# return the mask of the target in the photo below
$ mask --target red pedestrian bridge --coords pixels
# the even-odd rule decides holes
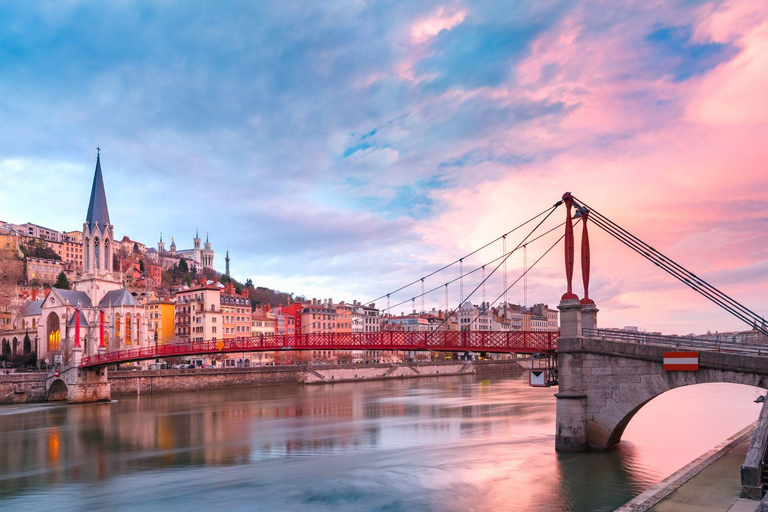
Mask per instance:
[[[227,353],[269,351],[334,350],[341,351],[366,350],[429,351],[454,352],[531,353],[553,353],[557,350],[558,331],[529,332],[525,331],[445,331],[417,332],[385,331],[369,333],[321,333],[298,335],[270,335],[167,344],[108,352],[82,358],[81,367],[97,367],[158,358]]]

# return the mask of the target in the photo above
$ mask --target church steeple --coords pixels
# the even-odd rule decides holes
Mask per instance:
[[[113,257],[114,253],[113,242],[113,227],[110,222],[100,160],[100,154],[97,153],[97,160],[86,220],[83,225],[83,279],[92,279],[97,278],[103,280],[113,281]]]
[[[102,231],[110,224],[110,221],[107,204],[100,161],[100,154],[97,154],[97,159],[95,172],[86,220],[93,231],[97,222]]]

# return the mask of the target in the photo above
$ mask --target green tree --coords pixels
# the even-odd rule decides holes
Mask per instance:
[[[230,277],[225,274],[222,274],[219,280],[222,284],[226,284],[231,282],[231,281]]]
[[[188,274],[189,272],[189,268],[187,263],[185,259],[182,258],[178,266],[178,270],[182,273],[184,274]]]
[[[27,242],[20,245],[20,249],[24,256],[60,261],[61,257],[54,250],[47,246],[47,244],[44,238],[41,237],[36,239],[28,239]]]
[[[24,354],[28,354],[31,353],[31,340],[29,336],[28,329],[25,333],[25,336],[23,340],[23,350]]]
[[[139,260],[140,271],[143,273],[145,272],[144,260]]]
[[[139,248],[137,243],[134,243],[133,247],[133,251],[134,253],[138,253],[139,252]]]
[[[248,278],[246,281],[244,286],[247,288],[251,288],[255,287],[253,285],[252,279]]]
[[[62,271],[58,274],[56,282],[54,285],[55,288],[70,290],[70,283],[64,271]]]

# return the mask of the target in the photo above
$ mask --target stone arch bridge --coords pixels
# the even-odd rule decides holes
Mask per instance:
[[[649,401],[667,391],[684,386],[705,383],[733,383],[768,388],[768,346],[751,346],[742,344],[718,343],[686,338],[645,335],[584,328],[583,336],[561,337],[558,344],[559,390],[557,394],[556,450],[563,451],[605,450],[619,442],[626,427],[634,415]],[[664,369],[664,353],[671,351],[698,351],[698,371],[669,371]]]

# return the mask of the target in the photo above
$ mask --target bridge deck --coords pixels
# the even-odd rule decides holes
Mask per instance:
[[[83,358],[81,367],[95,367],[157,358],[237,352],[318,350],[374,350],[471,352],[517,353],[544,353],[556,351],[559,331],[534,332],[512,331],[455,331],[411,332],[387,331],[370,333],[323,333],[299,335],[267,335],[160,345],[115,351]]]

